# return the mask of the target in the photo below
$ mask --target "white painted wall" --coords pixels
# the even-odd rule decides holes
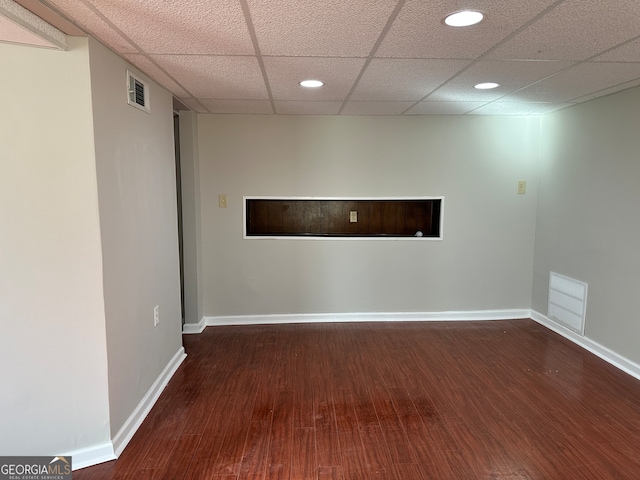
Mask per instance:
[[[490,117],[347,117],[229,116],[199,115],[199,134],[204,314],[208,316],[292,313],[417,312],[530,308],[535,217],[539,122],[538,118]],[[243,195],[338,196],[400,196],[445,195],[444,240],[416,242],[385,240],[242,240],[242,199]],[[528,194],[516,195],[517,180],[528,181]],[[218,208],[218,194],[228,194],[228,209]]]
[[[93,94],[93,115],[101,234],[103,250],[104,290],[107,327],[107,347],[109,362],[109,396],[111,428],[114,435],[118,432],[171,359],[182,348],[177,225],[177,209],[173,130],[172,96],[154,83],[149,81],[151,114],[128,105],[126,101],[126,63],[92,38],[90,42],[91,87]],[[157,304],[160,308],[160,325],[153,327],[153,309]],[[147,81],[140,72],[133,72]]]
[[[70,37],[67,52],[0,44],[0,184],[0,410],[0,451],[2,455],[53,455],[104,444],[110,440],[104,303],[102,285],[101,247],[93,140],[89,62],[89,50],[86,39]]]
[[[589,283],[585,336],[635,362],[640,364],[638,308],[637,298],[640,291],[640,164],[640,137],[638,131],[640,104],[640,89],[636,88],[570,108],[543,118],[537,220],[532,308],[541,313],[547,314],[549,271],[554,271]]]

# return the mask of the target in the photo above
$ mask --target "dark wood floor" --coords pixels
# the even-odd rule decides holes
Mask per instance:
[[[208,327],[203,334],[183,337],[188,356],[119,460],[73,472],[74,480],[217,479],[353,480],[552,479],[640,479],[640,382],[530,320],[484,322],[336,324],[229,327]]]

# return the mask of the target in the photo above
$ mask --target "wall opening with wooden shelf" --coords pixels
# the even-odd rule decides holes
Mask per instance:
[[[286,197],[255,197],[245,196],[244,201],[244,238],[337,238],[419,239],[442,240],[443,209],[444,197],[402,197],[356,198]]]

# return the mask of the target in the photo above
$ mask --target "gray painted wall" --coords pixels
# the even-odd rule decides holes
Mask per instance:
[[[30,455],[57,454],[105,444],[110,440],[104,303],[102,285],[101,251],[93,141],[89,63],[87,39],[68,37],[69,50],[65,52],[0,44],[0,176],[0,377],[2,384],[0,398],[0,451],[2,455]]]
[[[195,112],[181,111],[179,115],[182,204],[184,276],[184,298],[185,324],[197,324],[203,316],[202,291],[201,226],[199,164],[197,125],[198,118]]]
[[[173,135],[172,96],[150,81],[151,113],[146,113],[126,104],[126,63],[92,38],[90,42],[91,87],[93,94],[93,112],[101,235],[102,241],[107,344],[109,364],[109,400],[112,435],[116,434],[169,362],[181,347],[181,317],[179,283],[176,186]],[[153,309],[157,304],[160,308],[160,325],[153,327]]]
[[[640,108],[640,89],[637,88],[570,108],[543,118],[537,217],[532,309],[547,314],[549,272],[554,271],[589,283],[585,336],[640,364],[638,305],[640,286],[640,138],[638,132],[638,112]]]
[[[198,122],[200,169],[204,314],[208,316],[295,313],[398,312],[424,312],[521,308],[530,308],[535,218],[539,119],[506,117],[291,117],[199,115]],[[242,199],[243,195],[327,196],[403,196],[444,195],[444,241],[242,240]],[[528,181],[528,194],[516,195],[517,180]],[[218,194],[228,194],[228,209],[218,208]]]

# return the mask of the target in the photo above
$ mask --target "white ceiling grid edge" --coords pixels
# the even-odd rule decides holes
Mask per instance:
[[[107,0],[48,0],[42,1],[85,32],[89,33],[196,111],[206,113],[248,114],[393,115],[449,114],[538,115],[640,85],[640,55],[634,47],[640,44],[640,2],[629,0],[602,4],[602,0],[531,0],[519,9],[509,0],[431,0],[428,5],[421,0],[327,0],[321,4],[294,0],[219,0],[205,4],[202,0],[140,0],[134,4],[116,4]],[[443,18],[463,5],[483,12],[487,18],[477,26],[453,29],[444,25]],[[536,38],[540,31],[560,41],[550,48],[543,38],[536,41],[550,50],[535,52],[533,42],[524,45],[522,38]],[[301,79],[319,77],[328,83],[318,91],[305,90],[297,84]],[[572,44],[576,38],[588,38],[583,29],[590,28],[602,35],[586,45]],[[473,90],[474,83],[496,81],[502,85],[492,92]],[[159,48],[153,46],[159,27],[166,28]],[[210,10],[214,18],[192,18]],[[203,30],[203,25],[218,25],[218,31]],[[446,56],[433,59],[433,52],[443,52]],[[418,11],[429,13],[428,17],[415,17]],[[465,51],[471,47],[476,47],[472,57]],[[434,44],[444,37],[446,45]],[[589,53],[586,59],[574,52]]]
[[[13,33],[5,38],[4,33],[0,34],[0,41],[5,41],[10,43],[14,43],[14,39],[13,35],[15,35],[15,43],[22,43],[26,45],[30,45],[63,50],[67,49],[66,37],[60,30],[46,22],[31,12],[12,0],[0,0],[0,16],[5,18],[11,23],[6,23],[7,30],[12,29]]]

